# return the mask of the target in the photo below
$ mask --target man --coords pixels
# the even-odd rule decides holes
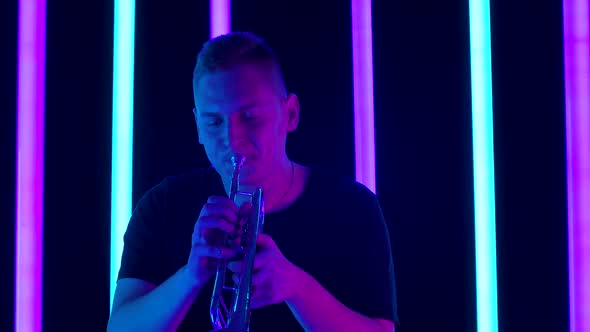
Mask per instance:
[[[228,199],[233,169],[231,157],[239,153],[247,158],[240,175],[240,190],[247,191],[261,185],[265,202],[264,233],[259,235],[252,276],[251,331],[393,331],[397,319],[392,257],[387,229],[376,197],[365,187],[351,180],[342,179],[324,170],[303,166],[290,160],[285,150],[287,134],[297,128],[299,117],[299,103],[295,94],[287,94],[278,61],[270,48],[258,37],[249,33],[232,33],[214,39],[205,44],[198,57],[193,82],[195,105],[194,112],[199,138],[213,167],[188,174],[167,178],[144,195],[134,211],[125,236],[125,245],[113,307],[108,327],[108,331],[212,331],[209,313],[212,285],[218,260],[235,258],[236,250],[220,245],[219,235],[235,232],[238,215],[246,211]],[[241,263],[233,262],[229,268],[235,272]]]

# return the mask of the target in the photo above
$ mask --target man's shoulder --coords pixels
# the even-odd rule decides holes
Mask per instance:
[[[220,179],[217,172],[211,167],[207,168],[198,168],[188,171],[176,174],[168,175],[147,190],[141,200],[156,201],[175,199],[179,197],[192,198],[196,196],[209,195],[217,194],[222,187]]]
[[[215,187],[219,178],[218,174],[213,167],[209,167],[205,168],[198,168],[182,173],[166,176],[162,182],[162,183],[166,183],[169,189],[179,190],[196,189],[205,189],[209,187]]]
[[[349,198],[355,200],[361,199],[364,200],[372,200],[376,198],[375,194],[365,185],[358,181],[352,176],[343,174],[338,172],[333,172],[325,168],[319,167],[314,167],[312,170],[312,177],[317,186],[323,190],[329,190],[331,194],[341,198]]]

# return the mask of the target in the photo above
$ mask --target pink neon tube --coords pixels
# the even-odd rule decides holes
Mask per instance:
[[[18,48],[17,139],[16,229],[15,332],[41,332],[42,304],[42,278],[43,212],[43,169],[44,147],[44,104],[46,4],[45,0],[19,0],[19,25]]]
[[[589,6],[588,0],[564,0],[564,43],[566,111],[568,200],[569,269],[570,331],[575,332],[590,331],[590,150],[590,49]]]

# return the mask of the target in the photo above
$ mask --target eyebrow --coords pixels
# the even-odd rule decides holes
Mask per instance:
[[[239,111],[242,112],[251,108],[259,106],[260,103],[258,102],[252,102],[250,103],[249,103],[240,107]],[[205,117],[217,117],[221,115],[217,112],[203,111],[204,112],[199,112],[200,116]]]
[[[213,112],[201,112],[199,113],[201,117],[215,117],[219,116],[219,113]]]
[[[259,102],[252,102],[250,103],[240,107],[240,111],[242,111],[255,107],[259,106]]]

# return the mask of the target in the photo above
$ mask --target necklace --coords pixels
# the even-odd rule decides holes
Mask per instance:
[[[286,197],[290,191],[294,181],[294,164],[291,160],[291,177],[289,186],[286,191],[283,195],[280,200],[279,199],[275,205],[278,206]]]

